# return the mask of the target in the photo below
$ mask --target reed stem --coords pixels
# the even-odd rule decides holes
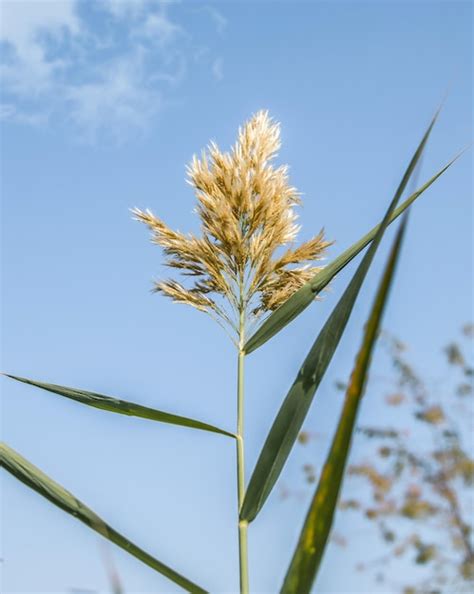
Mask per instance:
[[[245,317],[243,307],[240,313],[239,328],[239,346],[238,363],[237,386],[237,437],[236,441],[237,455],[237,479],[238,501],[238,516],[240,512],[242,506],[245,494],[245,477],[244,454],[244,359],[245,355],[243,348],[245,337]],[[248,559],[247,534],[248,522],[238,520],[239,550],[239,565],[240,587],[240,594],[249,594]]]

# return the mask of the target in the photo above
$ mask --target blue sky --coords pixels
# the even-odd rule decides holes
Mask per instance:
[[[328,257],[334,257],[379,220],[436,106],[449,88],[449,95],[424,159],[419,181],[426,180],[472,139],[472,5],[468,2],[164,2],[141,0],[30,2],[8,0],[1,2],[2,234],[3,370],[28,377],[88,389],[234,428],[234,348],[219,328],[197,312],[150,293],[152,279],[165,273],[159,249],[149,243],[145,229],[130,219],[129,207],[150,208],[172,226],[184,231],[197,230],[193,194],[184,181],[186,163],[212,139],[225,149],[233,142],[239,124],[263,107],[282,124],[281,163],[290,163],[291,182],[303,193],[302,240],[325,226],[327,237],[336,241]],[[213,592],[237,591],[234,447],[225,438],[102,413],[5,380],[2,384],[3,439],[144,548]],[[410,345],[420,369],[429,376],[438,375],[438,347],[472,316],[472,158],[468,152],[415,205],[385,325]],[[107,585],[97,536],[6,475],[2,479],[4,592],[67,592],[73,587],[106,591]],[[315,336],[349,278],[349,270],[337,279],[323,301],[309,308],[291,327],[249,358],[247,366],[247,466],[249,475],[277,409]],[[282,502],[276,489],[250,531],[252,592],[277,592],[310,498]],[[330,439],[339,410],[332,384],[349,373],[383,260],[379,255],[305,426]],[[353,570],[353,553],[332,549],[328,555],[319,582],[320,592],[381,591]],[[115,548],[112,552],[128,592],[175,592],[179,589]],[[299,482],[303,455],[296,447],[281,482]],[[380,394],[369,388],[362,413],[367,420],[381,414]],[[359,547],[371,537],[365,524],[353,535]]]

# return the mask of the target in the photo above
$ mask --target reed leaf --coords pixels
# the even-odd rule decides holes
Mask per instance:
[[[198,586],[152,556],[140,548],[111,527],[89,508],[68,491],[54,481],[5,443],[0,443],[0,465],[22,482],[60,508],[88,526],[95,531],[173,582],[189,592],[199,594],[206,594],[206,590]]]
[[[370,243],[374,240],[380,228],[381,223],[374,227],[359,240],[347,249],[319,272],[309,281],[282,304],[279,308],[272,312],[255,333],[249,338],[244,347],[245,353],[249,354],[267,342],[301,313],[314,301],[315,296],[322,291],[339,272],[344,268]],[[417,190],[413,193],[397,208],[393,212],[389,220],[389,225],[396,219],[423,193],[461,156],[457,155]]]
[[[391,217],[404,190],[420,158],[438,114],[436,113],[409,164],[386,213],[368,250],[364,256],[348,286],[326,322],[310,350],[276,417],[264,444],[255,468],[252,474],[240,513],[241,520],[249,522],[253,521],[265,502],[280,474],[299,433],[316,391],[330,363],[345,329],[357,297]]]
[[[40,382],[21,377],[8,374],[2,374],[9,378],[68,398],[89,406],[116,413],[129,416],[133,416],[169,424],[178,425],[220,434],[235,438],[234,434],[203,422],[161,411],[134,403],[110,397],[100,394],[53,384]]]
[[[281,590],[281,594],[309,594],[320,565],[332,524],[353,434],[359,406],[364,392],[373,349],[376,341],[400,252],[407,219],[405,215],[394,242],[366,325],[362,344],[359,350],[347,390],[343,407],[336,432],[302,530]]]

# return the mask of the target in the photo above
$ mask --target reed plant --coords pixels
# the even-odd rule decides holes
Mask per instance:
[[[204,422],[100,394],[5,374],[10,378],[106,411],[212,432],[235,441],[236,486],[235,534],[238,539],[240,594],[249,593],[248,529],[260,512],[283,470],[321,381],[341,339],[359,293],[387,227],[404,213],[372,304],[329,452],[280,590],[284,594],[302,594],[310,592],[318,572],[331,528],[371,358],[399,256],[410,205],[434,183],[452,164],[452,160],[400,204],[400,200],[421,157],[438,114],[431,121],[380,223],[323,268],[321,261],[330,242],[321,231],[302,244],[297,245],[299,192],[289,184],[287,167],[273,165],[280,146],[280,126],[263,111],[253,116],[239,131],[237,141],[229,152],[222,152],[214,142],[200,157],[194,157],[188,168],[188,179],[197,199],[196,213],[200,220],[200,236],[174,231],[149,210],[133,209],[133,217],[150,228],[153,242],[162,248],[166,264],[182,277],[156,281],[155,291],[207,314],[224,329],[236,349],[236,394],[237,422],[234,432]],[[246,357],[272,338],[316,300],[331,280],[367,247],[367,249],[344,292],[317,336],[275,418],[250,479],[246,483],[244,416],[244,370]],[[0,453],[2,466],[25,484],[185,590],[200,593],[208,591],[149,554],[113,528],[83,503],[7,445],[2,443]],[[226,583],[226,591],[235,587]]]

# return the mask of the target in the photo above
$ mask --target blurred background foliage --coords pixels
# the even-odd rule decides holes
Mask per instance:
[[[408,594],[424,594],[469,592],[474,586],[473,497],[474,461],[472,455],[473,417],[473,354],[474,324],[466,323],[453,341],[440,349],[440,367],[432,372],[434,377],[442,374],[442,380],[422,377],[412,363],[414,355],[402,341],[388,332],[382,332],[380,343],[390,362],[389,375],[379,376],[375,367],[366,398],[383,397],[386,408],[378,423],[373,425],[358,425],[357,432],[358,445],[351,458],[338,508],[346,514],[359,514],[367,520],[377,535],[373,549],[368,539],[360,549],[360,560],[354,569],[372,573],[381,591]],[[347,534],[334,530],[331,539],[340,548],[359,546],[358,535],[354,537],[349,528]],[[303,481],[309,486],[318,480],[319,468],[308,460],[302,464]],[[281,492],[283,498],[290,500],[301,495],[300,485],[285,485]],[[321,436],[308,429],[299,434],[299,444],[309,446]],[[419,577],[417,582],[404,583],[404,576]],[[407,564],[419,566],[420,572],[407,571]],[[335,389],[342,392],[347,386],[336,381]],[[350,518],[344,517],[344,526],[351,526]]]

